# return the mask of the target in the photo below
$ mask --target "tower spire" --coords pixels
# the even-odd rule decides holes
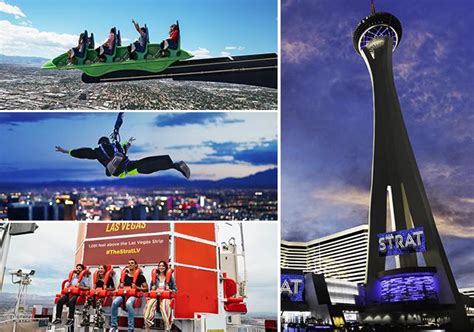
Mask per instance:
[[[371,4],[370,7],[371,11],[371,15],[374,15],[376,12],[374,1],[375,0],[371,0]]]

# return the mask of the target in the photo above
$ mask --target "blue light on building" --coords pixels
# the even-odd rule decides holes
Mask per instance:
[[[437,302],[438,298],[438,293],[434,276],[434,273],[420,272],[418,273],[414,272],[412,273],[400,274],[387,276],[380,280],[380,302],[385,303],[418,302],[421,301]]]
[[[379,256],[403,255],[404,254],[418,252],[426,252],[426,244],[423,227],[418,227],[409,229],[395,231],[393,232],[383,233],[377,234],[379,246]]]
[[[304,275],[290,274],[281,274],[281,295],[288,297],[290,301],[295,302],[303,302],[304,300],[303,295],[304,293],[305,279]]]

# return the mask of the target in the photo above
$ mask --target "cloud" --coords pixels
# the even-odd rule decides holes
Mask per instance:
[[[311,43],[307,43],[302,41],[296,41],[282,40],[281,46],[282,52],[282,59],[286,62],[290,63],[299,64],[312,58],[313,58],[314,54],[313,52],[316,52],[316,48]]]
[[[20,8],[16,6],[10,5],[2,1],[0,1],[0,12],[13,15],[17,18],[22,17],[26,17],[26,16]]]
[[[225,50],[231,50],[236,51],[234,50],[241,51],[242,51],[246,48],[242,46],[227,46],[226,45]]]
[[[154,122],[156,127],[171,127],[175,126],[196,125],[218,125],[236,123],[240,123],[245,122],[244,120],[228,118],[230,116],[226,113],[168,113],[166,114],[161,114],[156,117]]]
[[[127,154],[134,153],[140,153],[153,151],[153,147],[154,148],[151,144],[147,144],[137,145],[132,143],[132,145],[129,150],[129,153]]]
[[[28,113],[18,112],[16,113],[0,113],[0,124],[4,124],[16,126],[22,123],[34,123],[54,119],[69,119],[73,118],[84,119],[93,114],[83,113],[61,113],[57,112],[53,113],[36,113],[38,112]]]
[[[430,200],[435,222],[437,226],[439,233],[444,236],[451,236],[461,238],[473,238],[474,230],[474,225],[470,222],[474,217],[474,213],[470,204],[474,203],[474,198],[469,198],[447,197],[442,193],[437,192]],[[328,185],[316,190],[310,195],[315,199],[315,203],[320,211],[322,219],[327,219],[326,212],[331,211],[333,217],[344,219],[348,210],[353,216],[358,215],[362,215],[369,209],[370,191],[354,186]],[[312,216],[313,221],[318,219]]]
[[[245,162],[249,163],[253,165],[277,165],[277,153],[278,149],[276,140],[271,141],[267,141],[257,143],[259,144],[248,146],[241,150],[238,149],[235,151],[233,156],[235,161],[240,162]]]
[[[232,56],[231,55],[231,53],[229,52],[222,51],[221,54],[221,56],[226,57]]]
[[[193,54],[195,59],[197,59],[210,58],[211,56],[210,52],[208,49],[200,47],[198,47],[198,49],[191,51],[191,54]]]
[[[87,180],[93,178],[105,178],[105,171],[97,162],[91,166],[90,160],[88,164],[83,164],[83,167],[67,168],[62,167],[60,168],[56,167],[32,168],[20,169],[13,167],[0,170],[0,185],[8,186],[10,184],[28,183],[30,182],[35,183],[39,182],[63,180],[72,180],[76,179]],[[51,147],[52,152],[55,147]]]
[[[357,187],[351,186],[347,186],[343,188],[333,188],[335,187],[321,188],[316,190],[311,194],[315,198],[320,199],[336,204],[353,205],[365,207],[369,206],[370,193],[366,190]]]
[[[59,34],[55,32],[41,31],[35,28],[27,26],[13,24],[8,21],[4,20],[0,22],[0,31],[3,31],[0,35],[0,49],[2,54],[12,56],[33,56],[49,58],[59,55],[77,44],[78,36],[69,34]]]
[[[220,142],[208,141],[201,144],[193,145],[184,145],[167,147],[167,149],[177,149],[200,150],[204,151],[204,156],[199,160],[192,161],[193,164],[201,164],[205,165],[210,164],[228,164],[245,163],[256,166],[269,165],[277,165],[277,140],[267,140],[269,141],[251,142]]]
[[[472,197],[463,197],[465,198],[460,198],[460,201],[464,203],[467,203],[474,204],[474,198]]]
[[[29,288],[29,294],[43,294],[48,295],[55,294],[60,287],[61,283],[65,278],[73,266],[75,243],[75,234],[79,225],[71,223],[64,223],[60,225],[48,223],[41,223],[35,233],[26,235],[16,236],[11,240],[10,253],[7,263],[7,270],[16,270],[20,268],[27,270],[33,269],[37,272],[33,278],[33,283]],[[17,291],[17,286],[9,283],[5,283],[4,292],[13,291]],[[42,254],[45,253],[55,253],[53,258],[49,255]],[[65,241],[60,241],[60,239],[65,239]],[[55,261],[52,265],[52,259]]]

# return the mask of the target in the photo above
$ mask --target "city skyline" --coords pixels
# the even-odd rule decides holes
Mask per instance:
[[[347,3],[340,1],[299,2],[285,0],[282,4],[282,224],[282,238],[286,240],[305,241],[334,233],[358,225],[367,223],[372,153],[372,97],[370,79],[365,65],[352,47],[352,34],[359,21],[370,13],[368,3]],[[472,92],[473,78],[472,45],[464,41],[464,36],[470,32],[469,19],[472,15],[472,2],[460,1],[454,6],[446,1],[398,2],[376,1],[376,8],[378,12],[389,11],[399,18],[403,27],[403,38],[393,56],[395,81],[405,122],[439,231],[459,288],[474,285],[472,206],[474,199],[474,141],[471,109],[474,104]]]
[[[51,58],[63,53],[69,48],[76,46],[79,34],[85,30],[94,33],[97,45],[105,40],[111,27],[116,26],[121,32],[123,44],[131,43],[139,37],[131,21],[133,18],[142,25],[147,24],[149,29],[151,42],[159,42],[168,37],[169,25],[179,20],[181,29],[182,47],[192,53],[198,58],[277,52],[277,0],[267,0],[255,2],[248,0],[236,0],[221,2],[207,0],[195,1],[185,0],[163,3],[147,0],[142,0],[138,3],[129,1],[101,2],[86,0],[79,4],[56,1],[40,2],[28,0],[0,0],[0,29],[4,32],[0,37],[1,54],[19,56],[35,56]],[[258,35],[254,32],[258,26]]]
[[[230,177],[244,177],[263,171],[275,168],[277,164],[277,116],[273,113],[222,113],[218,112],[196,113],[138,113],[126,112],[121,132],[123,142],[132,136],[137,139],[131,147],[129,156],[132,160],[154,155],[169,154],[174,161],[184,160],[191,166],[192,180],[218,180]],[[96,161],[78,159],[53,151],[56,144],[68,149],[83,147],[96,147],[98,138],[109,135],[115,122],[117,112],[101,113],[76,112],[72,113],[0,113],[0,119],[5,141],[9,143],[0,148],[3,169],[0,173],[1,183],[46,182],[61,180],[74,181],[106,180],[104,167]],[[158,173],[158,176],[180,176],[178,172],[170,170]],[[120,180],[116,179],[112,183],[120,186]]]

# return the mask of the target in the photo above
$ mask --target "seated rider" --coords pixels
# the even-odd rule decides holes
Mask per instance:
[[[144,27],[140,27],[138,23],[132,19],[132,23],[133,23],[135,28],[140,35],[138,41],[136,41],[128,46],[128,48],[129,58],[132,59],[132,56],[135,51],[137,51],[141,53],[145,51],[147,43],[149,39],[147,31],[148,30]]]
[[[101,264],[98,268],[98,275],[97,273],[98,278],[95,284],[93,285],[95,290],[96,289],[113,290],[115,289],[113,278],[109,278],[107,285],[104,285],[104,280],[107,269],[107,267],[105,264]]]
[[[98,147],[94,148],[82,148],[67,150],[60,146],[56,146],[56,152],[66,153],[76,158],[85,159],[96,160],[105,167],[107,176],[114,176],[122,178],[128,175],[149,174],[163,170],[174,169],[180,172],[184,176],[189,179],[190,175],[190,169],[184,161],[177,162],[173,162],[169,155],[164,155],[148,157],[137,160],[131,160],[126,156],[132,142],[135,140],[132,136],[128,141],[121,144],[117,142],[112,143],[108,137],[102,136],[98,142]]]
[[[169,37],[169,38],[165,40],[160,43],[160,51],[162,56],[166,56],[166,51],[168,48],[173,49],[177,49],[178,47],[179,39],[180,35],[179,28],[177,24],[173,24],[170,26]]]
[[[54,325],[61,324],[62,320],[61,319],[63,307],[65,304],[69,307],[68,318],[65,326],[72,326],[74,323],[74,319],[75,307],[78,295],[73,295],[69,298],[69,294],[65,294],[57,301],[56,312],[56,319],[51,323]],[[85,266],[82,264],[77,264],[73,277],[70,282],[70,286],[77,286],[81,290],[89,290],[90,288],[89,280],[87,277],[83,277],[80,283],[78,282],[80,273],[85,270]]]
[[[105,54],[110,55],[114,54],[113,53],[115,40],[115,28],[111,28],[109,35],[106,41],[100,47],[96,49],[97,55],[98,55],[100,60],[104,60],[105,58]]]
[[[128,262],[128,271],[123,282],[119,286],[118,288],[121,289],[125,287],[130,287],[139,291],[144,292],[148,291],[148,286],[145,278],[141,272],[134,284],[134,272],[138,269],[138,265],[135,259],[131,258]],[[118,332],[118,309],[125,300],[124,296],[116,296],[112,302],[111,313],[111,331]],[[135,314],[133,305],[137,298],[134,296],[130,296],[126,301],[125,305],[127,310],[128,326],[128,331],[133,331],[134,327],[134,316]]]
[[[81,33],[79,37],[78,43],[77,47],[71,48],[68,52],[68,64],[73,64],[75,63],[75,59],[76,57],[80,57],[82,58],[86,49],[87,41],[87,37],[85,33]]]
[[[102,289],[107,291],[111,291],[115,290],[114,280],[111,276],[105,286],[104,281],[107,270],[107,267],[104,263],[98,266],[97,279],[93,285],[93,289]],[[83,310],[84,313],[88,313],[90,308],[96,308],[99,301],[101,306],[103,299],[99,298],[98,300],[95,296],[90,296]],[[87,321],[83,321],[81,325],[88,325],[90,316],[87,314]]]
[[[150,282],[150,286],[151,290],[157,290],[157,294],[160,295],[160,290],[170,290],[176,293],[177,289],[176,284],[172,275],[168,283],[166,280],[166,275],[168,268],[168,264],[164,261],[160,261],[158,265],[158,272],[157,277],[155,282]],[[159,307],[159,303],[160,303],[159,299],[152,298],[148,298],[144,311],[145,324],[148,330],[149,327],[153,326],[156,312]]]

